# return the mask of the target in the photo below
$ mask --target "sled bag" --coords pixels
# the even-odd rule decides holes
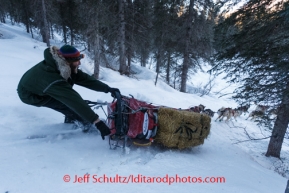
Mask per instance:
[[[157,130],[157,113],[156,106],[147,103],[133,98],[123,98],[122,101],[122,110],[121,108],[123,122],[122,127],[126,135],[131,138],[145,139],[149,139],[155,137]],[[109,116],[112,115],[117,115],[118,110],[116,105],[117,101],[108,104],[108,108],[109,118],[108,123],[110,128],[114,129],[117,116]]]

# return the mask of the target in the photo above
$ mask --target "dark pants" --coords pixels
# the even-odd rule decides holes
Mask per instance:
[[[77,114],[64,104],[59,101],[52,98],[46,104],[42,105],[42,106],[50,108],[61,113],[65,115],[65,122],[69,123],[70,121],[71,123],[75,120],[79,121],[83,123],[88,123],[88,122],[84,120]]]

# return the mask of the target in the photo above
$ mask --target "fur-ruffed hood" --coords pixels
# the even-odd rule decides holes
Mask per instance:
[[[65,59],[64,57],[59,54],[58,55],[59,48],[58,48],[55,46],[51,46],[50,49],[50,53],[52,54],[52,58],[55,60],[57,67],[60,72],[61,76],[66,80],[71,76],[71,69],[69,64]]]

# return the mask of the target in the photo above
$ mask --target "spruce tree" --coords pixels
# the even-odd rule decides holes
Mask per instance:
[[[231,82],[240,83],[242,86],[235,90],[233,98],[237,100],[240,104],[249,102],[260,103],[271,106],[271,108],[278,108],[277,116],[274,125],[266,156],[280,157],[281,148],[286,131],[288,126],[289,118],[288,114],[289,110],[289,52],[289,37],[288,33],[289,27],[289,6],[288,2],[284,3],[282,1],[278,3],[272,0],[265,1],[251,0],[250,1],[223,21],[219,23],[215,30],[215,38],[216,36],[215,46],[217,53],[215,56],[216,64],[213,69],[217,72],[227,72],[227,77]]]

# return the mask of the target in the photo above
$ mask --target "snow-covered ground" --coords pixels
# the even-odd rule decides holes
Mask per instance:
[[[269,140],[257,140],[237,143],[248,139],[245,130],[254,138],[264,138],[271,133],[260,128],[253,122],[245,119],[245,115],[241,116],[238,121],[220,122],[215,122],[216,114],[212,121],[211,132],[203,145],[184,151],[165,149],[155,147],[129,147],[125,152],[120,149],[114,150],[109,149],[108,139],[103,141],[97,133],[85,134],[78,130],[72,130],[73,125],[63,124],[63,115],[46,108],[39,108],[23,104],[18,98],[16,89],[19,80],[24,72],[43,59],[43,51],[46,47],[45,44],[30,38],[23,27],[6,24],[0,24],[0,52],[1,60],[0,85],[0,192],[18,193],[59,192],[66,193],[83,192],[131,192],[135,193],[150,192],[229,192],[240,192],[261,193],[284,192],[288,178],[289,140],[285,139],[281,154],[282,160],[264,157]],[[111,86],[119,88],[124,96],[132,94],[135,98],[156,104],[179,108],[185,108],[201,104],[215,111],[223,106],[236,108],[237,104],[228,98],[215,96],[206,96],[202,97],[192,94],[180,93],[160,81],[154,87],[155,73],[139,66],[134,66],[137,78],[129,78],[109,69],[101,68],[101,80]],[[110,102],[113,98],[108,94],[94,92],[90,90],[75,86],[75,88],[85,99],[106,101]],[[198,73],[194,76],[194,80],[206,82],[207,75]],[[92,67],[87,57],[82,63],[82,68],[89,71]],[[226,87],[225,82],[219,79],[215,88]],[[105,114],[100,109],[95,111],[105,119]],[[105,182],[109,177],[116,182]],[[210,179],[211,183],[203,182]]]

